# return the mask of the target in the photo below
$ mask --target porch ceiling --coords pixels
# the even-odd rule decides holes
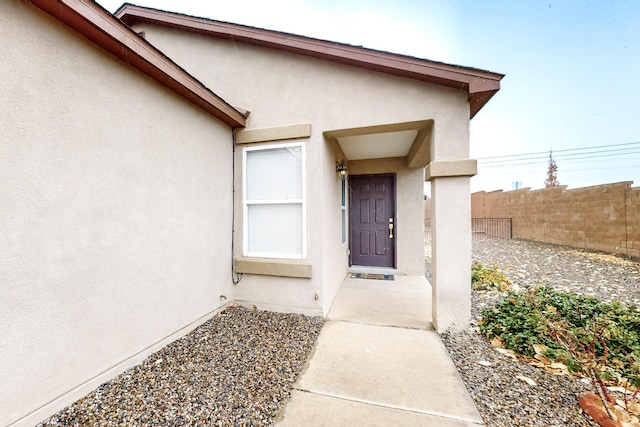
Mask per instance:
[[[402,157],[407,155],[418,133],[418,130],[403,131],[351,136],[340,137],[336,139],[348,160],[358,160],[374,158]]]
[[[339,152],[337,156],[341,160],[358,160],[405,157],[408,168],[416,169],[425,167],[430,159],[430,146],[433,124],[433,120],[425,120],[421,121],[409,122],[327,131],[323,135],[330,141],[336,144]]]

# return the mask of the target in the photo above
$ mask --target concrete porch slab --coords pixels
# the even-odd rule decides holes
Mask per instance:
[[[399,410],[392,408],[358,402],[294,390],[285,410],[283,420],[278,423],[278,427],[296,427],[303,426],[326,427],[355,427],[359,426],[378,427],[396,426],[401,427],[428,426],[439,427],[479,427],[476,424],[429,415],[415,412]]]
[[[431,321],[431,288],[425,277],[417,276],[406,276],[396,275],[394,281],[351,278],[346,279],[338,292],[327,317],[330,320],[341,320],[350,322],[422,329],[433,329]]]
[[[395,281],[346,278],[335,298],[306,369],[295,384],[293,393],[276,426],[409,426],[480,427],[483,422],[439,336],[431,326],[431,288],[425,277],[395,275]]]
[[[307,369],[301,376],[295,386],[297,390],[306,391],[319,395],[431,416],[463,423],[482,424],[482,420],[438,335],[433,331],[352,323],[342,321],[328,320],[324,326]]]

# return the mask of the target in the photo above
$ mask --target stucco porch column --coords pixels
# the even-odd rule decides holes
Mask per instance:
[[[436,330],[441,332],[449,328],[458,329],[465,329],[470,322],[471,300],[470,282],[471,278],[471,216],[470,177],[476,174],[477,164],[475,160],[448,161],[432,162],[426,167],[426,179],[431,182],[431,215],[432,275],[432,307],[433,323]]]

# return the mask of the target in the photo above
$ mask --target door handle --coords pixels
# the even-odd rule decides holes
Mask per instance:
[[[393,228],[394,230],[393,218],[389,218],[388,220],[389,222],[388,226],[389,230],[389,238],[392,239],[393,237]]]

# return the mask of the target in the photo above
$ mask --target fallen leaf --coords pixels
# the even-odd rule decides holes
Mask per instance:
[[[544,363],[534,359],[529,359],[527,360],[530,365],[541,368],[547,368],[548,366],[548,365]]]
[[[502,354],[510,357],[514,359],[517,359],[517,356],[515,352],[514,351],[502,348],[496,348],[496,352],[497,351]]]
[[[543,353],[548,350],[548,347],[546,345],[537,343],[538,344],[533,344],[533,348],[536,354],[540,354]]]
[[[624,408],[618,407],[617,405],[612,408],[611,409],[613,414],[617,419],[618,421],[623,422],[631,422],[631,417],[628,412],[623,409]]]
[[[536,386],[538,384],[534,380],[528,377],[520,375],[517,375],[516,378],[527,383],[528,384],[532,386]]]
[[[568,369],[566,365],[560,362],[554,362],[550,364],[550,368],[560,370],[564,372],[568,371]]]
[[[622,386],[608,386],[607,388],[609,391],[622,393],[625,394],[633,394],[633,390],[631,390]]]
[[[637,416],[633,415],[632,414],[630,422],[624,423],[623,422],[623,426],[626,427],[640,427],[640,421]]]
[[[635,414],[640,415],[640,403],[636,402],[628,404],[628,409],[631,413]]]
[[[551,363],[550,359],[546,356],[545,355],[540,353],[536,353],[534,357],[535,357],[535,359],[541,362],[545,365],[550,365]]]
[[[493,363],[492,363],[484,360],[480,360],[479,362],[478,360],[478,364],[481,364],[479,365],[490,367],[488,366],[493,366]]]
[[[495,337],[489,342],[495,347],[503,347],[504,343],[504,341],[499,337]]]

